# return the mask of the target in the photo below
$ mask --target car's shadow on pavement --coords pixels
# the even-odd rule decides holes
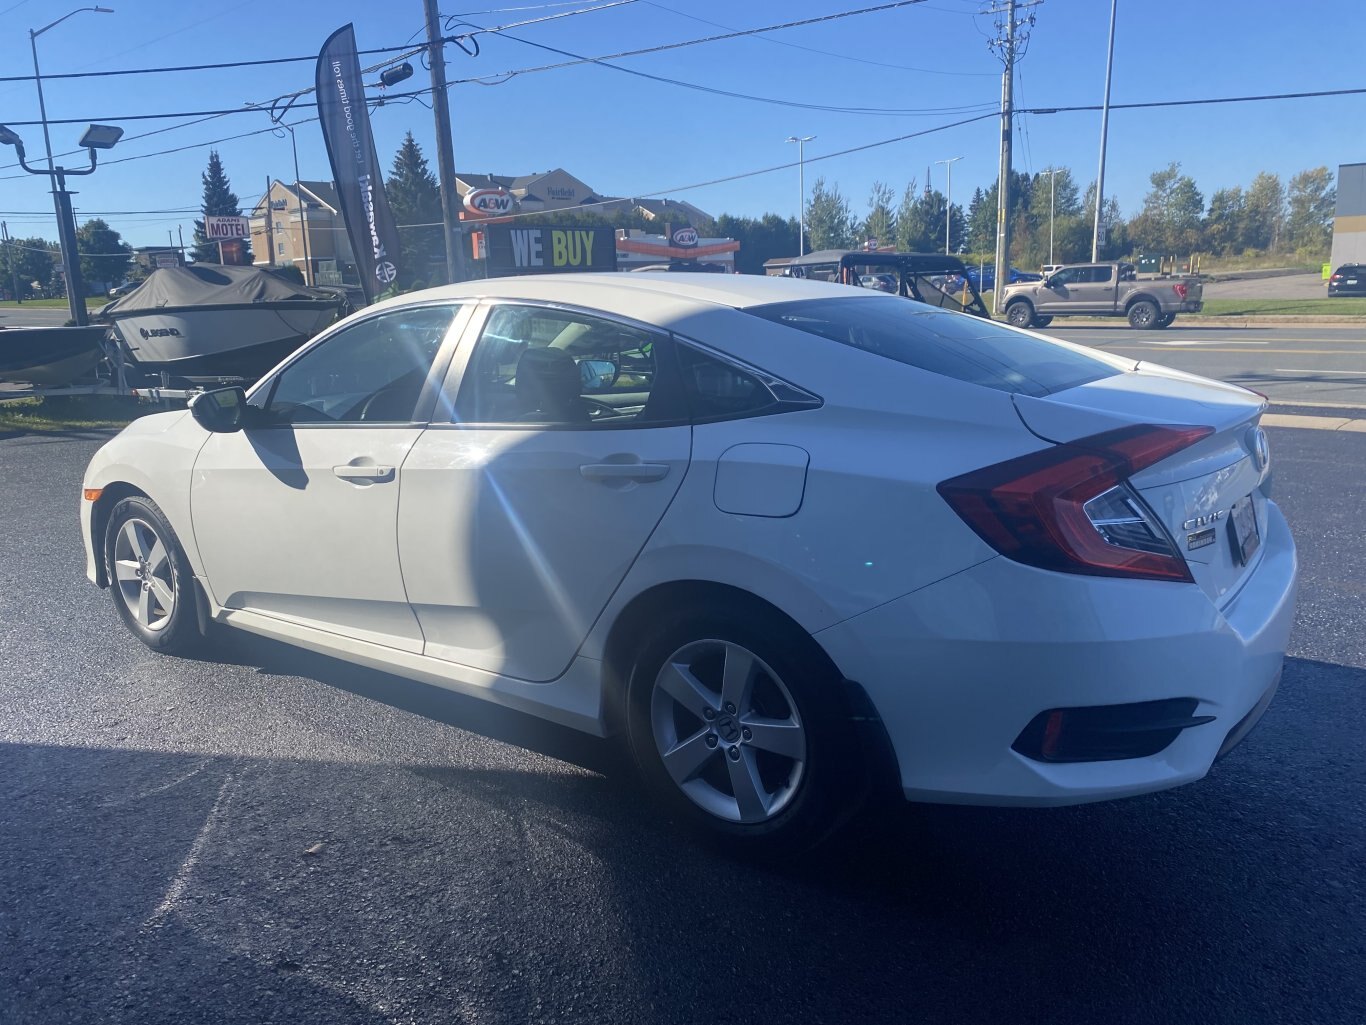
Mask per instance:
[[[1290,659],[1282,692],[1263,726],[1206,780],[1175,792],[1063,810],[896,807],[815,855],[761,863],[720,854],[674,825],[624,773],[609,777],[545,759],[535,765],[485,742],[452,746],[450,762],[384,749],[383,737],[364,737],[354,759],[164,753],[159,751],[0,744],[0,766],[12,794],[0,809],[5,910],[18,930],[0,973],[0,1012],[51,1007],[64,986],[85,1012],[133,1021],[153,1006],[174,1020],[378,1020],[601,1021],[1241,1022],[1263,1017],[1268,1006],[1294,1006],[1299,1021],[1357,1020],[1362,905],[1359,737],[1323,712],[1362,699],[1366,671]],[[256,641],[232,646],[232,662],[297,676],[581,766],[599,742],[573,742],[524,717],[347,664]]]

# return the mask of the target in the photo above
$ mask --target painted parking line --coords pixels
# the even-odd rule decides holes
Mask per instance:
[[[1366,419],[1352,419],[1337,417],[1282,414],[1268,414],[1263,415],[1260,422],[1262,426],[1301,429],[1366,433]]]

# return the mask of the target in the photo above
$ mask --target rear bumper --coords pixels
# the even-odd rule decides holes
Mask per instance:
[[[1203,302],[1199,300],[1185,301],[1179,307],[1177,312],[1192,313],[1199,313],[1203,308]]]
[[[902,792],[911,800],[998,805],[1062,805],[1115,798],[1163,789],[1202,778],[1219,755],[1243,738],[1264,710],[1278,681],[1294,612],[1297,575],[1296,549],[1282,513],[1268,502],[1268,528],[1260,561],[1234,599],[1220,609],[1195,585],[1085,577],[1039,571],[999,557],[816,635],[844,674],[861,682],[886,730],[895,753]],[[1045,710],[1178,699],[1195,699],[1194,715],[1212,720],[1183,730],[1162,751],[1142,757],[1061,763],[1028,758],[1011,747],[1027,725]]]

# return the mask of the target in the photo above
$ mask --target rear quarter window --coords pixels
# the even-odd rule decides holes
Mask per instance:
[[[903,298],[888,296],[862,298],[809,300],[748,308],[744,312],[778,324],[946,377],[1002,391],[1036,396],[1054,393],[1117,374],[1130,365],[1087,353],[1073,346],[1021,333],[978,317],[940,311]]]

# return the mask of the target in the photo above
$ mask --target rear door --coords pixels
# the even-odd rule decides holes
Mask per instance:
[[[500,303],[484,307],[473,328],[479,340],[452,368],[442,406],[405,461],[397,537],[408,598],[421,626],[427,655],[522,680],[549,681],[561,676],[676,494],[689,464],[692,436],[667,335],[596,312],[526,303]]]
[[[1070,288],[1068,309],[1075,312],[1109,313],[1113,311],[1116,287],[1115,268],[1110,265],[1093,265],[1085,267],[1073,268],[1079,273]]]
[[[1132,424],[1174,424],[1213,427],[1211,436],[1134,476],[1130,482],[1158,517],[1189,564],[1195,580],[1218,605],[1228,600],[1257,562],[1266,528],[1266,500],[1270,479],[1269,452],[1259,420],[1265,407],[1262,398],[1244,389],[1144,363],[1136,371],[1110,377],[1043,397],[1015,395],[1015,403],[1028,427],[1046,440],[1063,443]]]

